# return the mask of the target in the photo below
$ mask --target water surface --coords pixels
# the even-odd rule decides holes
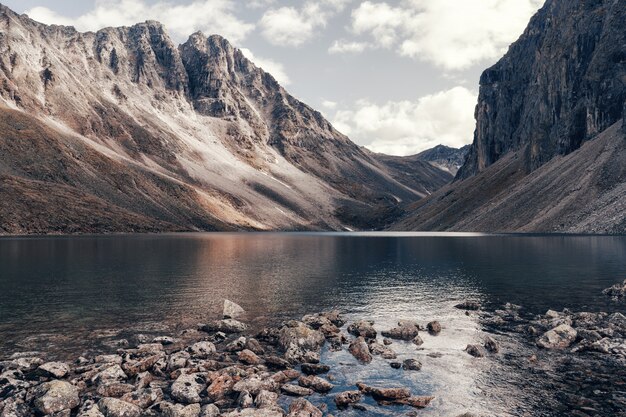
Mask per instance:
[[[467,316],[452,306],[467,298],[495,308],[507,302],[521,305],[530,312],[543,313],[549,308],[594,311],[624,311],[623,306],[601,295],[601,290],[626,278],[626,236],[545,236],[388,233],[358,234],[264,234],[203,234],[14,238],[0,238],[0,355],[32,348],[70,357],[94,348],[95,341],[104,336],[119,337],[132,332],[164,333],[177,331],[217,317],[224,297],[237,302],[248,311],[247,319],[258,326],[337,307],[351,318],[375,319],[380,330],[392,326],[396,319],[439,320],[446,328],[440,337],[426,336],[423,352],[410,345],[395,344],[402,358],[420,356],[425,370],[416,375],[398,374],[385,363],[372,364],[380,381],[390,378],[412,385],[418,393],[438,395],[438,401],[423,415],[450,415],[456,410],[500,408],[506,416],[507,400],[494,405],[489,388],[484,386],[486,365],[474,362],[462,350],[467,343],[480,341],[481,325],[476,315]],[[372,371],[353,364],[347,352],[330,354],[329,360],[349,365],[337,368],[337,383],[348,386]],[[445,356],[439,359],[426,356],[434,351]]]

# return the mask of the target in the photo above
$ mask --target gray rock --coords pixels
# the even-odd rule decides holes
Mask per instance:
[[[41,384],[35,389],[34,396],[35,398],[33,403],[36,410],[43,414],[51,414],[67,410],[71,410],[75,408],[80,404],[79,393],[78,389],[70,383],[63,381],[56,380]]]
[[[42,371],[49,376],[55,378],[60,379],[66,376],[70,372],[70,368],[67,364],[60,362],[48,362],[39,366],[38,370]]]
[[[377,336],[377,331],[373,328],[374,321],[366,321],[362,320],[351,324],[348,326],[347,331],[351,334],[358,337],[363,337],[367,339],[375,339]]]
[[[105,417],[141,417],[142,411],[139,407],[121,400],[113,398],[102,398],[98,403],[98,407]]]
[[[285,384],[281,387],[281,391],[287,395],[294,396],[307,396],[312,395],[314,391],[311,389],[297,385],[291,384]]]
[[[187,404],[200,403],[201,401],[200,393],[206,388],[206,379],[205,375],[197,373],[193,373],[189,374],[182,374],[175,380],[170,389],[172,398],[179,402]]]
[[[223,307],[223,315],[224,319],[234,319],[241,316],[241,315],[245,314],[245,310],[241,306],[229,300],[225,299]]]
[[[577,330],[566,324],[562,324],[543,334],[537,341],[537,345],[542,348],[549,349],[563,349],[568,347],[577,339]]]
[[[427,328],[429,333],[433,335],[437,335],[441,332],[442,328],[441,324],[437,321],[432,321],[427,324]]]
[[[474,357],[479,358],[483,358],[485,355],[484,349],[481,346],[473,344],[468,344],[465,350],[468,354]]]
[[[244,332],[248,327],[247,325],[243,323],[233,319],[225,319],[211,322],[201,326],[201,330],[211,333],[214,332],[222,332],[227,334],[240,333]]]

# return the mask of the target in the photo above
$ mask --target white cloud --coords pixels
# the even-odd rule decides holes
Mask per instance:
[[[249,49],[245,48],[240,48],[244,56],[254,63],[258,67],[269,73],[283,86],[289,85],[291,82],[284,68],[283,64],[270,59],[258,57],[253,54]]]
[[[351,53],[357,54],[362,52],[370,46],[370,44],[363,42],[351,42],[342,40],[338,40],[333,43],[329,49],[328,52],[332,54]]]
[[[326,100],[322,102],[322,106],[327,109],[332,110],[336,109],[338,103],[333,101],[327,100]]]
[[[291,7],[283,7],[266,11],[260,19],[259,24],[262,34],[267,41],[275,45],[297,47],[312,39],[317,33],[319,29],[325,27],[329,19],[345,8],[345,6],[353,0],[323,0],[319,1],[307,1],[301,8]]]
[[[516,40],[523,31],[530,18],[545,1],[543,0],[405,0],[398,7],[385,3],[364,2],[352,12],[352,31],[358,35],[370,35],[379,46],[395,49],[402,55],[426,61],[448,70],[461,70],[483,61],[498,58],[505,52],[509,44]]]
[[[48,24],[74,25],[80,31],[95,31],[104,27],[113,26],[129,26],[147,20],[157,20],[164,24],[176,40],[181,41],[185,39],[194,32],[200,30],[208,34],[219,34],[236,43],[244,39],[250,31],[254,29],[254,25],[241,20],[234,15],[235,2],[231,0],[196,0],[186,4],[180,4],[162,0],[153,3],[146,0],[98,0],[93,10],[75,18],[64,17],[45,7],[35,7],[26,12],[32,19]]]
[[[333,126],[356,142],[376,152],[397,155],[412,155],[440,144],[455,147],[460,147],[471,142],[475,126],[474,111],[477,100],[477,94],[461,86],[422,97],[415,101],[392,101],[379,105],[363,100],[356,103],[354,109],[337,111],[333,120]]]

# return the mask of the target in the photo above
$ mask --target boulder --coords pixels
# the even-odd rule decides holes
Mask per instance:
[[[58,379],[65,377],[70,371],[70,369],[68,365],[62,362],[48,362],[39,366],[38,370],[48,377],[52,377]]]
[[[43,414],[51,414],[67,410],[71,410],[75,408],[80,404],[79,393],[78,389],[73,385],[64,381],[55,380],[39,385],[34,391],[34,406],[37,411]]]
[[[249,365],[257,365],[263,363],[262,359],[253,352],[251,350],[245,349],[238,353],[238,360],[243,363]]]
[[[331,391],[334,387],[334,385],[324,379],[313,375],[309,375],[311,376],[306,376],[300,377],[298,381],[299,385],[303,387],[312,389],[319,393],[325,393]]]
[[[363,337],[359,337],[350,343],[349,352],[358,360],[364,363],[370,363],[372,360],[372,356],[370,353],[368,345]]]
[[[241,316],[241,315],[245,314],[245,310],[237,304],[229,300],[225,299],[223,307],[223,319],[234,319]]]
[[[216,348],[214,344],[208,341],[200,341],[190,346],[187,350],[191,356],[195,358],[206,359],[211,355],[216,352]]]
[[[301,369],[304,374],[309,375],[318,375],[326,373],[330,371],[330,367],[328,365],[314,364],[310,364],[306,363],[301,365]]]
[[[626,280],[623,281],[625,282],[616,284],[611,287],[604,290],[603,289],[603,294],[612,297],[618,297],[616,298],[626,297]]]
[[[367,395],[371,395],[374,399],[379,400],[395,400],[412,397],[409,388],[399,387],[388,388],[372,387],[367,385],[363,383],[357,383],[357,387],[358,387],[360,391]]]
[[[485,356],[484,350],[481,346],[473,344],[468,344],[465,350],[468,354],[472,356],[477,358],[481,358]]]
[[[119,399],[111,398],[102,398],[98,403],[98,407],[105,417],[141,417],[142,413],[141,409],[135,405],[126,402]]]
[[[313,405],[308,401],[304,399],[300,398],[292,402],[289,408],[289,412],[288,417],[322,417],[323,415],[322,411]]]
[[[314,391],[310,388],[302,387],[298,385],[290,384],[285,384],[281,387],[281,391],[285,394],[291,396],[307,396],[312,395]]]
[[[568,347],[577,339],[577,330],[566,324],[562,324],[543,334],[537,341],[537,345],[542,348],[549,349],[563,349]]]
[[[454,306],[455,308],[470,311],[476,311],[480,309],[481,307],[480,303],[473,301],[467,301],[467,300]]]
[[[488,336],[486,336],[484,340],[484,346],[487,351],[493,353],[498,353],[500,349],[498,342],[493,339],[492,337]]]
[[[318,352],[326,341],[323,333],[313,329],[301,322],[295,321],[290,321],[280,329],[278,343],[285,353],[285,358],[292,363],[302,362],[307,352]]]
[[[335,396],[334,400],[337,407],[342,408],[349,406],[347,405],[355,404],[361,401],[362,397],[362,393],[359,391],[345,391]]]
[[[200,326],[201,330],[209,333],[216,332],[221,332],[229,334],[240,333],[244,332],[248,327],[247,325],[243,323],[233,319],[225,319],[221,320],[216,320]]]
[[[183,374],[178,377],[171,386],[170,390],[172,398],[181,403],[189,404],[201,402],[200,394],[206,386],[206,379],[205,375],[197,373],[193,373],[189,374]]]
[[[382,336],[394,339],[404,340],[408,341],[413,339],[418,336],[419,330],[417,325],[407,322],[403,322],[398,326],[390,330],[381,332]]]
[[[348,326],[347,331],[351,334],[358,337],[363,337],[369,339],[375,339],[377,336],[377,331],[373,328],[374,321],[366,321],[362,320],[351,324]]]
[[[428,332],[432,335],[437,335],[441,332],[442,328],[441,324],[437,321],[433,321],[427,324],[427,326]]]
[[[185,405],[179,404],[174,404],[167,402],[161,402],[158,406],[162,417],[199,417],[201,413],[201,406],[198,404]]]
[[[418,371],[422,369],[422,363],[415,359],[405,359],[402,364],[402,368],[405,370]]]

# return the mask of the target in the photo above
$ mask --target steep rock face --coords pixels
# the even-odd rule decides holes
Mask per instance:
[[[409,203],[423,197],[450,180],[445,172],[430,172],[437,178],[402,184],[393,168],[380,163],[332,128],[320,114],[289,95],[272,77],[257,67],[221,37],[195,34],[184,44],[176,47],[161,24],[149,21],[127,28],[108,28],[83,34],[69,27],[43,25],[0,5],[0,174],[3,180],[0,233],[31,233],[259,229],[269,230],[369,228],[383,227],[402,213],[397,202]],[[40,209],[28,213],[29,201],[38,202]]]
[[[477,125],[474,140],[466,162],[457,175],[458,180],[467,178],[485,169],[510,152],[525,148],[524,165],[527,172],[536,169],[557,155],[567,155],[623,117],[626,94],[626,5],[623,0],[547,0],[544,6],[532,19],[524,33],[501,60],[482,74],[479,100],[476,110]]]

